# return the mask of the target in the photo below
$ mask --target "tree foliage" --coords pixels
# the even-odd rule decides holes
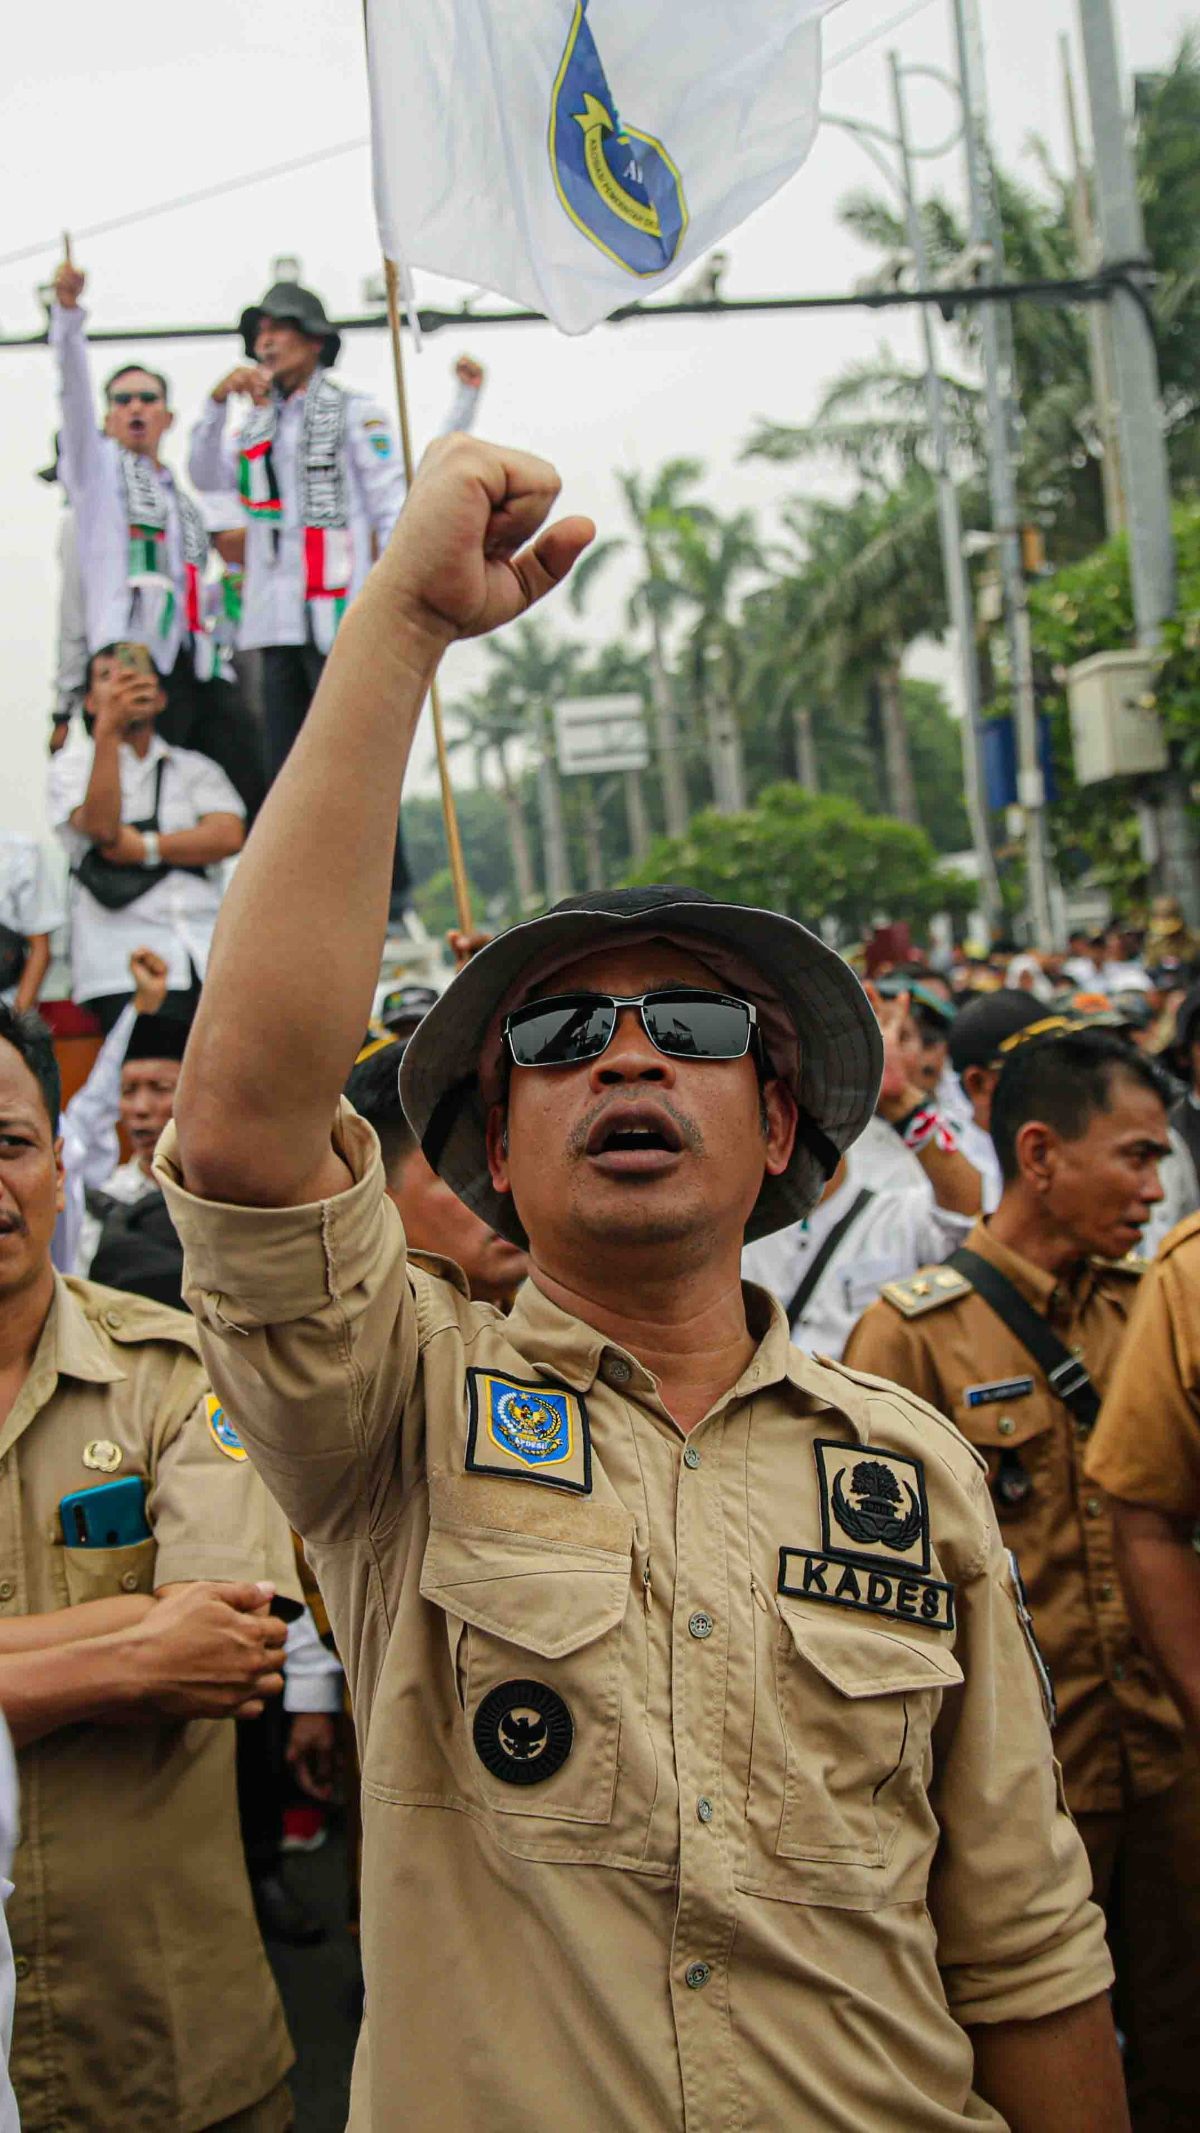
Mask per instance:
[[[933,846],[924,831],[885,817],[869,815],[852,800],[808,792],[793,783],[777,783],[762,790],[753,809],[732,818],[707,810],[695,817],[686,840],[657,839],[644,866],[627,877],[631,882],[682,881],[729,901],[779,910],[814,927],[831,922],[843,938],[857,937],[877,919],[901,915],[919,921],[938,909],[970,902],[971,892],[960,877],[939,870]]]

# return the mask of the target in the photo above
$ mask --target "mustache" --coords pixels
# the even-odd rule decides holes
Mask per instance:
[[[630,1091],[620,1088],[599,1101],[572,1127],[567,1140],[567,1154],[572,1159],[583,1159],[586,1155],[589,1138],[596,1122],[615,1104],[627,1104],[630,1100]],[[678,1129],[684,1147],[693,1154],[705,1154],[706,1146],[702,1132],[693,1119],[660,1091],[656,1090],[653,1095],[654,1103],[668,1113]]]

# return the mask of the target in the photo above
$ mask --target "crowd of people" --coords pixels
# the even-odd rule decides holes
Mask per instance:
[[[286,1850],[348,1823],[347,1930],[361,1936],[368,1997],[349,2108],[354,2129],[824,2127],[1174,2133],[1195,2124],[1200,2008],[1200,1338],[1200,947],[1170,903],[1054,952],[912,946],[900,913],[848,958],[790,917],[719,904],[685,888],[598,892],[457,951],[457,975],[379,1000],[380,957],[407,890],[399,822],[404,759],[444,644],[500,625],[555,587],[591,535],[578,519],[542,530],[558,485],[545,463],[466,440],[483,374],[463,358],[446,441],[431,450],[409,503],[386,413],[332,377],[340,342],[314,292],[280,282],[242,316],[246,361],[219,381],[191,432],[187,488],[159,455],[174,418],[164,376],[126,364],[93,397],[79,269],[63,262],[50,333],[61,388],[62,624],[46,815],[69,869],[66,897],[34,834],[0,837],[0,1697],[17,1758],[0,1769],[15,2012],[1,2132],[283,2133],[293,2122],[288,2028],[264,1948],[320,1935]],[[58,1054],[68,1028],[95,1056],[64,1102]],[[67,929],[70,1020],[51,980]]]

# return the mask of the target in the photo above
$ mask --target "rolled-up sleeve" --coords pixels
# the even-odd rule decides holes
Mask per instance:
[[[1035,2019],[1082,2002],[1109,1989],[1113,1975],[1102,1914],[1091,1900],[1091,1873],[1085,1849],[1067,1809],[1046,1719],[1037,1665],[1019,1613],[1017,1591],[980,1475],[980,1513],[991,1531],[987,1555],[978,1573],[958,1588],[959,1635],[956,1649],[965,1677],[961,1694],[946,1698],[934,1739],[936,1770],[932,1802],[943,1832],[930,1884],[929,1905],[938,1934],[938,1959],[950,2008],[963,2027]]]
[[[386,1194],[377,1138],[347,1103],[335,1123],[334,1142],[355,1180],[340,1196],[309,1205],[275,1210],[202,1201],[183,1187],[174,1125],[167,1127],[154,1165],[184,1250],[183,1294],[198,1323],[202,1353],[214,1388],[268,1487],[300,1534],[329,1541],[347,1540],[372,1529],[394,1472],[399,1425],[418,1372],[417,1313],[407,1274],[405,1239],[398,1212]]]

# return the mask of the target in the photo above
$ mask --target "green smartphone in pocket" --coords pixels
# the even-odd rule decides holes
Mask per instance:
[[[129,1476],[65,1495],[59,1505],[64,1543],[69,1546],[100,1548],[130,1546],[152,1537],[145,1510],[147,1484],[143,1477]]]

